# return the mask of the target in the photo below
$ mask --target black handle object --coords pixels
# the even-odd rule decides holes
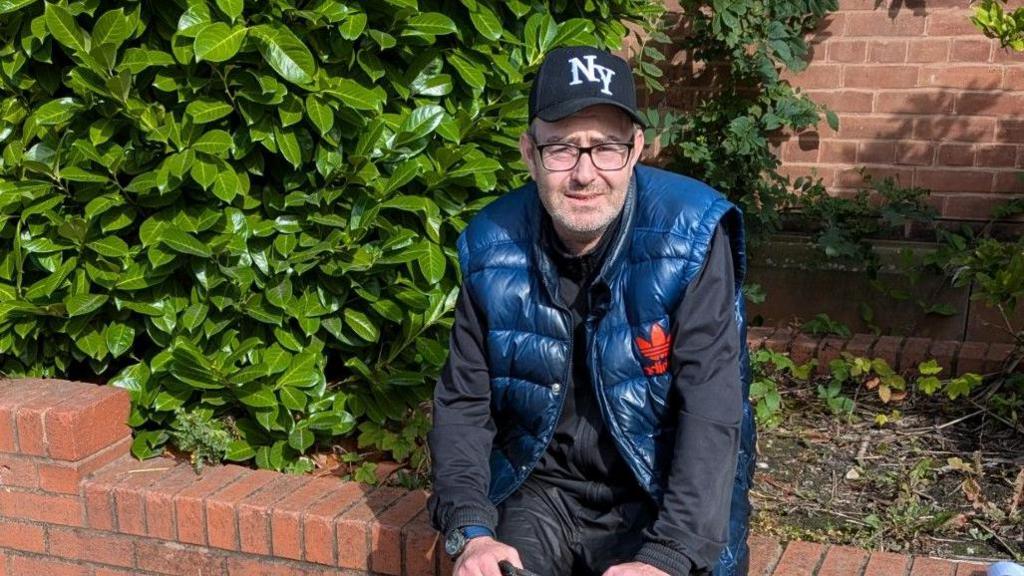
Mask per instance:
[[[540,576],[528,570],[515,567],[512,563],[507,560],[503,560],[499,562],[499,567],[503,576]]]

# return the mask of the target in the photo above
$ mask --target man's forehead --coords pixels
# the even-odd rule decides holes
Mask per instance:
[[[632,125],[630,117],[616,107],[601,105],[586,108],[574,114],[556,122],[547,122],[539,118],[534,120],[534,133],[543,139],[554,138],[558,139],[572,136],[574,134],[590,133],[610,138],[620,138],[629,135]]]

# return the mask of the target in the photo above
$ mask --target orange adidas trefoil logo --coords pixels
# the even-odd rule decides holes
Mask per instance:
[[[665,333],[660,324],[654,323],[651,329],[649,341],[641,337],[636,337],[635,342],[646,362],[643,368],[645,375],[652,376],[663,374],[668,371],[668,362],[671,343],[671,337]]]

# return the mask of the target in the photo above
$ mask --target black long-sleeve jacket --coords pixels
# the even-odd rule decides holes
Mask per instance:
[[[734,313],[734,273],[728,237],[719,225],[700,274],[691,282],[671,321],[674,406],[678,406],[679,424],[671,471],[658,517],[644,533],[645,543],[635,558],[670,573],[683,575],[713,567],[725,542],[731,490],[739,443],[742,393],[738,359],[739,339]],[[435,391],[434,428],[428,437],[433,458],[434,492],[429,502],[433,526],[444,533],[455,527],[474,524],[495,528],[498,511],[488,499],[489,472],[488,461],[495,429],[490,410],[490,382],[486,359],[486,320],[465,290],[459,295],[451,337],[449,358]],[[602,420],[585,365],[580,360],[586,355],[582,338],[576,338],[578,350],[574,350],[571,389],[551,443],[532,475],[575,492],[585,502],[588,491],[607,491],[621,495],[639,490]],[[576,258],[566,255],[549,227],[542,243],[549,249],[560,275],[560,291],[574,315],[577,330],[586,314],[586,293],[590,274],[600,268],[606,247],[602,244],[589,254]]]

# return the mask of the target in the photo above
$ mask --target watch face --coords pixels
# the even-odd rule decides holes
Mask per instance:
[[[459,529],[454,529],[449,531],[445,540],[445,551],[448,555],[453,557],[459,554],[465,546],[465,537]]]

